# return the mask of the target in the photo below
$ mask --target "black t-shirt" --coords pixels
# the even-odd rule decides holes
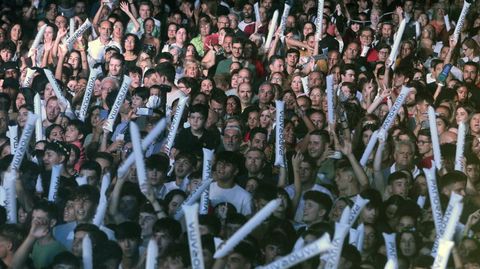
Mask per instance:
[[[202,148],[216,149],[220,143],[220,138],[218,134],[216,134],[209,130],[205,130],[202,136],[198,137],[192,134],[190,127],[180,131],[175,140],[174,148],[183,152],[189,152],[197,154],[203,156]]]
[[[332,36],[328,34],[326,34],[326,36],[322,38],[322,39],[319,43],[319,53],[321,54],[323,53],[323,49],[328,49],[328,51],[332,51],[334,50],[338,51],[339,49],[339,42]],[[345,44],[345,46],[347,45],[349,44]]]

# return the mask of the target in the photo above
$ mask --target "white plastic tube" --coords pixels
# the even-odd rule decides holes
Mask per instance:
[[[122,106],[128,92],[131,82],[131,78],[125,75],[124,75],[122,84],[119,91],[117,95],[114,103],[111,109],[104,126],[103,128],[111,132],[113,131],[113,127],[116,119],[121,107]]]
[[[468,12],[471,5],[471,1],[464,1],[462,9],[457,23],[453,34],[455,40],[458,41],[459,36],[464,24],[465,20],[465,18]]]
[[[167,138],[167,141],[165,147],[165,153],[169,156],[174,144],[175,138],[177,134],[177,131],[179,127],[186,105],[186,103],[188,99],[188,97],[181,97],[178,103],[170,128]]]
[[[92,69],[89,76],[86,87],[79,113],[79,119],[84,122],[86,117],[94,87],[95,86],[95,82],[98,76],[102,73],[101,69]]]
[[[435,111],[433,107],[429,106],[428,109],[428,117],[430,129],[434,159],[435,165],[439,171],[441,168],[441,155],[439,139],[438,131],[436,122],[436,118]]]
[[[466,126],[464,122],[461,122],[458,127],[457,138],[456,150],[455,159],[455,170],[459,171],[464,172],[464,166],[462,161],[464,157],[465,136],[466,134]]]
[[[191,269],[204,269],[204,263],[200,231],[199,232],[198,209],[198,204],[194,204],[192,205],[183,205],[182,207],[185,214],[185,223],[187,231],[188,240],[190,256],[191,260]]]
[[[35,134],[36,142],[40,141],[44,139],[43,129],[42,120],[42,111],[41,98],[39,94],[37,92],[34,97],[34,112],[36,116],[37,114],[37,118],[35,122]]]
[[[290,268],[302,262],[328,250],[332,247],[328,233],[325,233],[323,236],[312,243],[302,248],[267,265],[258,268],[262,269],[283,269]]]
[[[28,146],[30,140],[35,128],[35,124],[37,117],[36,115],[30,112],[28,114],[27,122],[22,133],[22,135],[18,144],[18,149],[14,152],[14,156],[10,166],[12,169],[17,170],[19,169],[24,156]]]
[[[285,167],[285,157],[286,153],[285,148],[285,140],[283,132],[284,130],[284,101],[277,101],[279,100],[275,101],[276,105],[276,129],[275,152],[275,166],[284,167]]]
[[[271,201],[259,211],[228,239],[214,254],[214,258],[217,259],[224,257],[249,234],[275,211],[281,203],[281,199],[276,199]]]
[[[374,131],[369,141],[359,162],[362,167],[366,167],[366,165],[371,154],[378,140],[378,130]]]
[[[142,192],[146,193],[148,186],[147,176],[146,171],[144,160],[144,154],[142,149],[141,144],[140,132],[136,123],[132,121],[130,124],[130,134],[132,142],[134,157],[135,155],[135,161],[137,177],[139,186]]]
[[[35,38],[27,55],[29,57],[31,57],[33,54],[34,49],[37,49],[39,45],[43,38],[44,33],[47,26],[47,24],[44,24],[39,30],[35,37]]]
[[[146,150],[155,140],[165,129],[166,127],[166,119],[164,118],[158,122],[155,126],[147,135],[143,140],[142,143],[142,150]],[[123,177],[128,171],[130,167],[135,161],[135,159],[134,154],[130,154],[127,158],[120,166],[117,171],[118,177]]]

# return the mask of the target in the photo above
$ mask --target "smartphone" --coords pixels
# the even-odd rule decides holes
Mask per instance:
[[[147,116],[151,116],[153,114],[153,110],[149,108],[137,108],[136,113],[138,115]]]
[[[100,109],[100,114],[99,116],[101,120],[106,120],[108,116],[108,111],[103,109],[101,111]]]

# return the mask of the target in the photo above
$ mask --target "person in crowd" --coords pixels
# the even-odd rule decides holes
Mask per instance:
[[[463,1],[434,1],[324,0],[322,19],[317,18],[319,5],[315,0],[287,1],[291,8],[276,29],[267,25],[275,10],[283,15],[284,5],[271,0],[235,1],[150,1],[122,0],[118,1],[27,0],[0,2],[0,195],[0,235],[0,268],[78,268],[87,253],[82,246],[88,234],[92,247],[92,268],[145,268],[148,245],[157,244],[156,269],[197,268],[192,237],[202,240],[202,249],[206,269],[248,269],[266,266],[327,234],[333,239],[339,222],[348,223],[350,236],[338,245],[338,268],[385,268],[388,256],[382,234],[395,233],[398,268],[431,268],[433,263],[432,253],[438,227],[437,216],[446,216],[448,204],[461,196],[463,207],[457,224],[448,266],[454,268],[478,268],[480,228],[480,83],[479,4],[470,4],[462,28],[456,30]],[[214,254],[255,215],[271,209],[268,216],[221,258]],[[183,218],[185,205],[200,204],[197,235]],[[323,253],[300,263],[297,268],[322,268],[329,261]],[[439,200],[433,196],[432,174],[435,178]],[[357,206],[366,198],[365,207]]]

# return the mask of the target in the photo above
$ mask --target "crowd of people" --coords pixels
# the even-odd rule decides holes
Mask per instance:
[[[158,247],[157,268],[199,268],[192,266],[184,218],[174,218],[184,201],[204,180],[204,149],[213,150],[212,182],[208,188],[208,211],[198,215],[205,269],[249,269],[268,264],[303,247],[328,233],[332,239],[344,209],[363,199],[369,199],[342,245],[338,268],[384,268],[388,258],[383,233],[395,235],[398,268],[432,268],[432,248],[439,232],[433,215],[444,212],[454,192],[462,197],[463,210],[458,223],[447,268],[480,268],[480,3],[455,0],[323,0],[323,18],[317,20],[318,2],[314,0],[291,1],[253,0],[99,0],[17,0],[0,2],[0,167],[3,185],[0,189],[0,268],[82,268],[83,238],[88,234],[93,246],[93,268],[145,268],[146,247],[152,238]],[[139,187],[136,164],[125,173],[117,173],[119,167],[134,150],[128,124],[135,122],[144,138],[164,118],[166,130],[144,149],[147,183]],[[214,252],[257,212],[274,199],[280,199],[280,206],[259,226],[223,258],[213,259]],[[386,135],[379,138],[370,154],[364,152],[374,133],[379,130],[401,91],[410,89]],[[19,142],[34,112],[40,120],[18,170],[11,167],[13,156],[20,148]],[[434,167],[441,208],[433,207],[424,170]],[[316,256],[300,263],[295,268],[323,268],[330,256]],[[463,157],[455,159],[459,127],[466,125]],[[15,178],[16,208],[5,196],[11,175]],[[432,130],[437,129],[442,160],[434,159]],[[454,34],[463,5],[471,5],[460,29]],[[277,122],[277,101],[284,101],[283,122]],[[435,108],[436,126],[429,122],[428,107]],[[172,145],[167,145],[169,132],[176,132]],[[88,101],[86,114],[81,114],[84,100]],[[401,41],[395,54],[394,44],[397,39]],[[283,17],[288,4],[292,9]],[[285,154],[277,154],[281,145]]]

